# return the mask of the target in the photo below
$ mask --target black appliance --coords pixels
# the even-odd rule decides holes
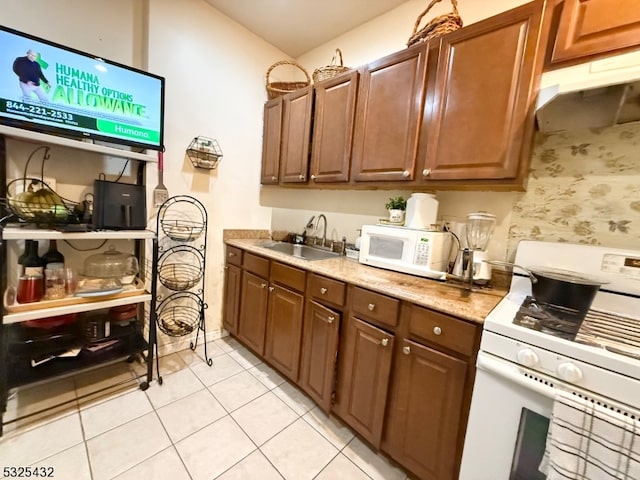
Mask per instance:
[[[94,183],[94,202],[92,220],[93,229],[134,230],[142,230],[146,228],[146,194],[144,186],[96,179]]]

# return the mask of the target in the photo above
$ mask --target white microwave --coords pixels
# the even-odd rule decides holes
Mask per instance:
[[[377,225],[363,225],[361,235],[359,262],[365,264],[396,271],[445,281],[450,259],[452,243],[452,235],[446,232],[436,232],[399,226]]]

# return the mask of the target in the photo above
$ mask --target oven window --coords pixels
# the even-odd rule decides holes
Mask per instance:
[[[546,476],[538,470],[544,454],[550,419],[523,407],[521,415],[516,445],[509,480],[545,480]]]
[[[401,260],[404,246],[404,239],[373,236],[370,238],[369,251],[369,255],[383,258],[397,260]]]

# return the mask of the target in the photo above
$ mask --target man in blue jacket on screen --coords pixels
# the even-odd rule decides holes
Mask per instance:
[[[29,48],[25,56],[16,58],[13,64],[13,70],[19,79],[19,84],[25,99],[30,99],[34,93],[41,101],[48,101],[47,95],[43,90],[40,84],[41,79],[47,86],[49,83],[43,73],[40,65],[37,61],[37,53]]]

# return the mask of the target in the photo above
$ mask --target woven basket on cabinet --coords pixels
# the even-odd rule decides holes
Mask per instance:
[[[453,11],[448,14],[438,16],[428,22],[425,26],[418,30],[420,23],[422,19],[436,3],[442,0],[432,0],[428,6],[418,17],[415,23],[413,31],[407,43],[407,47],[422,41],[426,41],[452,32],[462,27],[463,23],[457,8],[457,0],[450,0],[453,6]]]
[[[315,83],[332,78],[344,72],[349,70],[349,67],[345,67],[343,63],[343,59],[341,49],[337,48],[333,57],[330,64],[326,66],[318,68],[313,72],[313,79],[314,83]]]
[[[283,60],[275,63],[268,68],[266,75],[266,88],[269,99],[273,99],[285,94],[308,86],[311,84],[311,80],[307,71],[303,67],[293,60]],[[305,81],[270,82],[270,78],[272,71],[277,67],[286,64],[295,66],[303,72],[307,80]]]

